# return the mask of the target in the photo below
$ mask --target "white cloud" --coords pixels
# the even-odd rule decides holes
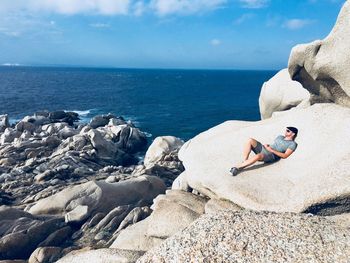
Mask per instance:
[[[146,8],[146,7],[143,1],[140,1],[136,2],[133,6],[133,14],[136,16],[140,16],[145,12]]]
[[[5,12],[17,10],[22,9],[36,12],[39,11],[51,12],[55,13],[72,15],[82,13],[89,13],[105,15],[127,14],[129,10],[130,0],[25,0],[27,1],[19,0],[1,0],[0,5],[0,12]]]
[[[92,23],[94,24],[90,24],[89,26],[95,28],[108,28],[111,26],[109,24],[101,23]]]
[[[218,39],[212,39],[210,42],[211,45],[213,46],[217,46],[222,44],[222,41]]]
[[[216,9],[220,7],[228,1],[226,0],[151,0],[150,5],[153,10],[159,15],[162,16],[174,14],[191,14],[195,13],[208,11]]]
[[[0,28],[0,34],[1,34],[11,37],[19,37],[21,36],[21,32],[13,30],[10,28]]]
[[[241,24],[254,17],[254,14],[248,13],[242,15],[234,21],[234,24],[238,25]]]
[[[55,21],[49,20],[44,19],[24,12],[10,12],[5,15],[0,15],[0,35],[9,37],[14,38],[18,38],[18,37],[30,39],[38,39],[39,37],[43,37],[47,39],[59,39],[62,35],[62,31],[57,25]]]
[[[267,6],[269,4],[270,0],[239,0],[244,8],[249,8],[254,9],[263,8]]]
[[[315,22],[315,20],[305,19],[289,19],[291,20],[287,20],[283,25],[283,27],[287,28],[291,30],[295,30],[300,29]]]

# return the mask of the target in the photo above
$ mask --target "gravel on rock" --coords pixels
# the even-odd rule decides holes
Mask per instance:
[[[350,254],[350,229],[340,227],[323,217],[304,214],[261,212],[246,211],[242,212],[223,211],[215,215],[204,215],[184,230],[178,233],[147,253],[136,262],[140,263],[151,262],[163,262],[248,262],[334,262],[349,262]]]

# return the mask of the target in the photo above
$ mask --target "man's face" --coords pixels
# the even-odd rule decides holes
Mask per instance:
[[[285,137],[289,137],[293,138],[294,137],[294,133],[288,129],[286,129],[285,132]]]

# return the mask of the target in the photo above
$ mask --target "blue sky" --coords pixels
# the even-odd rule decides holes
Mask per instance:
[[[291,48],[297,44],[325,38],[332,29],[344,0],[0,0],[0,64],[45,65],[58,65],[137,68],[193,68],[226,69],[280,69],[286,67]]]

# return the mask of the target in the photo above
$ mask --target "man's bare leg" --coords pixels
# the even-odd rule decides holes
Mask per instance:
[[[255,139],[251,138],[246,142],[246,143],[244,147],[243,154],[243,159],[244,161],[248,160],[250,152],[251,152],[252,148],[255,148],[257,145],[257,141]]]
[[[265,156],[261,153],[258,154],[246,160],[240,164],[236,166],[236,168],[241,169],[242,169],[251,165],[258,161],[262,161],[264,157]]]
[[[262,161],[264,157],[264,155],[260,153],[250,158],[249,159],[249,155],[253,148],[254,148],[257,146],[257,142],[255,139],[251,138],[246,142],[243,152],[244,161],[240,164],[236,166],[232,167],[230,171],[233,176],[237,175],[239,171],[240,170],[253,164],[258,161]]]

